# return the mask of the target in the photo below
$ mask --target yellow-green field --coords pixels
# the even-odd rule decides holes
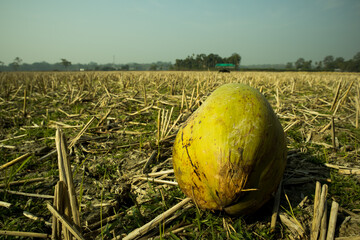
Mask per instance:
[[[213,90],[224,83],[237,82],[248,84],[263,93],[278,116],[288,138],[288,161],[280,195],[280,215],[273,230],[270,225],[274,203],[273,199],[255,214],[250,216],[231,217],[221,212],[204,211],[196,207],[191,201],[137,236],[141,239],[299,239],[309,238],[314,219],[315,186],[317,181],[329,187],[326,196],[328,216],[333,202],[339,203],[335,236],[342,237],[360,234],[360,131],[359,123],[360,103],[360,74],[353,73],[261,72],[232,72],[228,74],[209,72],[69,72],[30,73],[0,73],[0,201],[11,203],[10,207],[0,207],[0,219],[1,239],[12,239],[5,230],[18,235],[20,231],[47,234],[51,235],[53,218],[46,204],[53,205],[56,185],[62,172],[58,162],[67,150],[67,156],[71,164],[76,204],[56,195],[60,213],[71,217],[76,209],[79,214],[80,223],[77,230],[86,239],[121,239],[180,202],[185,197],[176,184],[172,170],[172,144],[179,127],[202,103]],[[65,140],[62,145],[57,129],[61,129]],[[11,165],[7,163],[19,157],[19,161]],[[28,217],[30,212],[38,218]]]

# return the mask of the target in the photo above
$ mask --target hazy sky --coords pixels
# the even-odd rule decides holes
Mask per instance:
[[[88,63],[92,61],[100,63],[112,63],[115,55],[115,63],[127,63],[131,62],[148,63],[159,61],[174,61],[178,58],[182,59],[192,54],[213,53],[218,54],[222,57],[227,57],[236,52],[240,54],[244,65],[255,64],[271,64],[293,62],[302,56],[306,60],[318,61],[329,55],[351,59],[360,49],[360,0],[179,0],[96,0],[55,1],[45,0],[0,0],[0,61],[8,64],[19,56],[26,63],[45,61],[52,63],[59,62],[62,57],[74,63]]]

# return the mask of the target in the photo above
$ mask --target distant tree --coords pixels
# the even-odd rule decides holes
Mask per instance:
[[[89,70],[99,70],[99,67],[97,63],[92,61],[88,63],[87,68]]]
[[[320,62],[315,62],[315,68],[318,72],[319,71],[322,69],[322,61],[318,61]]]
[[[323,61],[324,66],[325,70],[334,70],[335,68],[334,57],[331,55],[327,56],[326,56]]]
[[[151,64],[150,69],[148,70],[152,71],[156,71],[158,67],[156,64]]]
[[[183,62],[184,67],[186,70],[190,70],[194,68],[195,66],[195,62],[193,57],[192,56],[188,56]]]
[[[219,55],[211,53],[211,54],[208,55],[206,61],[207,68],[214,68],[217,63],[222,63],[223,61],[223,60]]]
[[[71,62],[65,59],[61,59],[62,62],[61,63],[65,68],[66,70],[70,65],[71,67]]]
[[[28,66],[28,70],[30,71],[34,70],[37,71],[51,71],[52,69],[52,65],[44,61],[40,62],[36,62]],[[24,64],[23,63],[22,68],[25,68]]]
[[[343,57],[337,57],[334,62],[334,68],[337,69],[344,70],[345,66],[345,61]]]
[[[359,61],[360,63],[360,52],[359,52],[355,54],[353,58],[354,61]]]
[[[197,64],[198,62],[199,69],[206,69],[206,55],[204,54],[197,54],[196,59]]]
[[[219,63],[230,63],[234,64],[238,69],[239,64],[240,66],[241,57],[238,53],[233,53],[230,57],[226,58],[223,58],[216,54],[211,53],[207,55],[203,54],[199,54],[195,55],[195,54],[190,55],[185,59],[176,59],[174,66],[173,64],[173,69],[176,70],[197,70],[214,69],[216,64]],[[165,69],[169,69],[171,65],[164,65]],[[158,62],[158,67],[161,66]]]
[[[293,69],[293,63],[292,62],[288,62],[285,67],[287,69]]]
[[[305,61],[304,58],[299,58],[295,63],[295,68],[298,70],[302,70],[304,66]]]
[[[17,71],[19,68],[22,61],[22,59],[18,57],[17,56],[11,64],[14,70]]]
[[[130,68],[128,64],[121,66],[121,70],[126,71],[128,71]]]
[[[346,69],[347,71],[360,72],[360,52],[359,52],[357,53],[356,53],[352,59],[347,61],[346,64]]]
[[[304,61],[303,68],[301,69],[306,70],[307,70],[307,71],[312,69],[312,60],[308,60],[310,61]]]
[[[113,64],[107,64],[100,69],[103,71],[116,71],[116,69],[111,65]]]
[[[238,53],[234,53],[228,58],[227,59],[227,63],[230,63],[235,65],[235,69],[238,69],[239,66],[241,61],[241,57]]]
[[[177,70],[182,70],[182,61],[184,60],[178,59],[175,60],[174,69]]]

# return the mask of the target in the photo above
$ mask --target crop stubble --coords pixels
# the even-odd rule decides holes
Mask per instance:
[[[47,211],[45,199],[35,200],[41,207],[35,208],[26,197],[18,197],[13,190],[20,192],[53,195],[58,178],[55,141],[55,130],[60,127],[68,139],[69,157],[72,164],[75,191],[79,202],[82,233],[88,238],[98,235],[106,238],[124,236],[174,205],[183,197],[176,184],[171,168],[171,148],[176,132],[184,121],[206,98],[217,87],[228,82],[241,82],[259,89],[270,102],[288,135],[288,164],[283,181],[283,190],[287,195],[293,208],[298,210],[297,220],[304,230],[305,236],[310,236],[312,213],[312,197],[315,190],[315,180],[329,185],[328,199],[333,199],[340,203],[340,210],[345,218],[351,213],[358,217],[360,205],[360,197],[355,188],[360,168],[359,157],[360,152],[359,108],[359,74],[349,73],[318,73],[296,72],[292,73],[246,72],[233,72],[229,74],[221,74],[213,72],[94,72],[78,73],[74,72],[20,73],[0,73],[0,166],[24,154],[33,156],[23,167],[18,162],[12,166],[1,168],[1,197],[18,208],[7,220],[2,216],[1,229],[8,230],[50,233],[52,229],[39,222],[35,228],[30,226],[33,220],[21,218],[21,211],[30,210],[47,220],[52,215]],[[185,228],[178,234],[189,237],[204,236],[205,223],[199,225],[188,218],[197,212],[187,213],[183,210],[177,213],[177,218],[162,228],[157,227],[148,234],[162,235],[170,229]],[[254,227],[245,228],[252,237],[259,235],[276,238],[289,234],[295,237],[298,233],[282,222],[289,229],[280,227],[276,233],[259,230],[264,225],[267,230],[270,225],[271,212],[267,218],[256,219]],[[213,213],[212,218],[223,218],[220,226],[227,235],[238,236],[237,220],[217,213]],[[280,204],[288,209],[287,199],[282,193]],[[38,179],[33,183],[29,180],[16,186],[16,182],[25,179]],[[8,219],[21,219],[18,226]],[[221,230],[213,230],[215,235],[222,236]],[[345,194],[353,194],[350,200]],[[195,209],[189,205],[186,209]],[[337,232],[342,236],[346,233]],[[5,209],[2,214],[8,214]]]

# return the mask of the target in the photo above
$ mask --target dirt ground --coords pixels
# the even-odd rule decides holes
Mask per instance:
[[[55,186],[59,180],[59,155],[55,141],[57,129],[61,128],[66,141],[80,217],[80,231],[86,239],[120,239],[153,219],[185,198],[178,186],[172,170],[172,147],[176,133],[182,124],[206,99],[209,94],[220,85],[230,82],[241,82],[258,89],[269,101],[287,134],[288,146],[287,166],[283,177],[279,211],[283,216],[278,218],[275,230],[271,230],[270,225],[274,202],[273,198],[252,216],[231,217],[223,213],[199,210],[193,203],[189,203],[173,214],[168,222],[164,221],[139,237],[141,239],[202,239],[211,237],[215,239],[309,239],[314,215],[314,203],[316,182],[329,186],[326,197],[328,217],[333,202],[339,203],[335,237],[359,236],[360,232],[360,131],[358,126],[360,74],[336,73],[271,73],[235,72],[224,74],[212,72],[148,72],[70,73],[0,73],[0,165],[4,166],[7,162],[29,153],[22,161],[0,170],[0,201],[12,203],[10,208],[0,207],[0,228],[9,231],[37,232],[51,235],[53,218],[45,203],[53,204]],[[23,212],[30,212],[38,218],[31,219]],[[35,193],[39,196],[20,195],[19,193]]]

